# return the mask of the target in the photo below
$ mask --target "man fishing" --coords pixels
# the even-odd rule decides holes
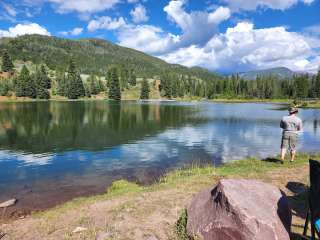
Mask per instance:
[[[302,132],[302,120],[297,116],[298,110],[299,109],[295,107],[291,107],[287,110],[289,111],[289,116],[284,116],[280,122],[280,126],[283,130],[281,146],[281,159],[283,164],[286,154],[287,150],[289,150],[291,154],[291,158],[290,162],[293,162],[295,158],[296,153],[296,149],[298,142],[298,135],[301,130]]]

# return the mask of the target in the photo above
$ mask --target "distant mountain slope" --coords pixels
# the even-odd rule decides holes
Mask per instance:
[[[278,77],[280,79],[290,78],[296,73],[285,67],[279,67],[277,68],[273,68],[262,70],[252,71],[241,73],[239,73],[239,76],[244,79],[251,80],[257,79],[255,78],[258,76],[270,76],[270,75]]]
[[[141,75],[150,77],[161,73],[167,71],[184,74],[189,74],[204,79],[212,79],[217,77],[217,75],[201,68],[189,68],[175,64],[169,64],[162,60],[132,49],[122,47],[107,41],[99,39],[89,39],[73,40],[47,36],[33,35],[25,35],[15,38],[0,38],[0,51],[4,49],[8,50],[13,59],[18,59],[27,61],[29,60],[35,63],[46,63],[52,69],[65,69],[70,58],[73,58],[81,72],[89,74],[94,73],[105,74],[107,66],[113,64],[121,64],[136,71],[137,75]]]

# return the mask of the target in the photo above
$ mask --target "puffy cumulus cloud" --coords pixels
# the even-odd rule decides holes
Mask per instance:
[[[217,31],[217,27],[222,21],[227,20],[230,16],[230,12],[229,8],[223,7],[219,7],[211,12],[203,11],[194,11],[190,13],[186,12],[184,8],[185,0],[173,0],[163,9],[167,14],[169,19],[175,23],[182,31],[180,46],[181,47],[187,46],[191,44],[203,44],[207,42]]]
[[[135,26],[131,25],[127,25],[118,32],[118,39],[120,45],[136,49],[144,52],[151,53],[155,55],[163,53],[165,51],[169,51],[173,47],[179,42],[179,37],[172,34],[165,33],[162,29],[154,26],[148,25],[141,25]]]
[[[77,27],[69,31],[63,31],[58,33],[61,35],[67,36],[69,35],[73,36],[77,36],[81,34],[82,34],[83,30],[83,28]]]
[[[149,17],[147,16],[147,12],[145,7],[143,5],[139,4],[137,5],[136,5],[134,9],[130,11],[130,14],[134,23],[139,23],[148,21]]]
[[[54,3],[56,12],[63,13],[74,12],[72,11],[78,12],[82,14],[99,12],[103,11],[107,9],[110,9],[120,2],[120,0],[89,0],[91,1],[85,0],[46,0],[49,2]]]
[[[126,26],[126,23],[123,17],[119,17],[118,19],[113,19],[108,16],[103,16],[91,21],[88,24],[87,29],[91,32],[101,29],[110,30],[115,30],[120,28]]]
[[[119,43],[120,45],[140,50],[154,55],[165,54],[175,50],[190,46],[191,45],[205,45],[217,32],[217,25],[230,17],[230,10],[224,7],[220,7],[210,12],[204,11],[198,11],[189,13],[185,11],[184,7],[185,1],[183,0],[173,0],[163,9],[167,14],[169,19],[175,23],[182,31],[182,35],[176,35],[164,32],[161,28],[148,25],[135,25],[129,24],[122,28],[117,32]]]
[[[188,67],[199,66],[206,67],[212,69],[216,69],[217,67],[217,62],[215,58],[214,50],[210,51],[205,51],[203,48],[193,45],[190,46],[185,48],[180,48],[177,50],[167,54],[159,56],[161,58],[168,62],[177,64],[181,64]]]
[[[263,8],[268,8],[280,10],[285,10],[295,5],[299,2],[301,2],[305,4],[310,4],[315,1],[313,0],[223,0],[223,2],[227,3],[229,7],[233,10],[254,10],[260,7]]]
[[[215,36],[203,47],[195,46],[191,46],[177,50],[168,54],[165,54],[159,57],[170,62],[179,63],[188,66],[202,66],[213,70],[218,69],[228,71],[236,71],[274,67],[284,66],[293,70],[304,71],[314,71],[318,68],[319,54],[316,50],[320,43],[320,39],[311,39],[295,32],[289,32],[283,27],[278,27],[259,29],[255,29],[253,23],[241,22],[232,28],[228,28],[226,32]]]
[[[36,23],[31,23],[29,24],[18,24],[14,27],[11,27],[7,30],[1,30],[0,28],[0,38],[3,37],[14,37],[28,34],[32,34],[49,35],[50,37],[50,32],[48,32],[45,28],[41,26]]]

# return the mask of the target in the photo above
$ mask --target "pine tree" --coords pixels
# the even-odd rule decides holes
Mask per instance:
[[[29,71],[25,65],[24,65],[19,76],[17,80],[16,87],[16,95],[19,97],[28,97],[35,98],[36,96],[36,89],[34,80],[30,76],[30,75]]]
[[[95,95],[99,93],[100,92],[100,88],[99,83],[95,75],[91,75],[88,80],[89,89],[88,89],[90,92],[90,94]]]
[[[127,69],[125,68],[121,68],[120,71],[120,81],[121,79],[120,84],[121,90],[124,91],[124,89],[128,89],[128,82],[129,74]]]
[[[9,84],[7,80],[4,80],[0,79],[0,95],[2,96],[6,96],[8,93],[10,89],[9,88]]]
[[[150,91],[148,81],[144,78],[141,84],[141,88],[140,99],[149,99],[149,95]]]
[[[109,99],[118,101],[121,100],[121,93],[120,89],[119,80],[117,72],[117,70],[114,66],[111,70],[111,75],[109,91],[108,96],[109,94]]]
[[[132,86],[136,86],[136,76],[134,72],[134,70],[132,70],[130,71],[129,84]]]
[[[5,49],[2,56],[2,71],[5,72],[13,72],[14,68],[14,66],[10,57],[7,51]]]
[[[61,96],[66,96],[67,89],[67,85],[65,73],[64,72],[60,72],[62,73],[58,74],[57,81],[57,94]]]
[[[320,98],[320,69],[319,69],[315,82],[315,89],[316,97],[319,98]]]
[[[37,98],[42,99],[49,99],[50,97],[49,91],[47,89],[51,87],[51,80],[47,75],[46,71],[43,65],[42,65],[40,69],[38,69],[32,78],[34,79],[36,87],[36,94]]]
[[[75,65],[73,61],[70,61],[68,71],[66,86],[66,96],[70,99],[77,99],[80,97],[84,97],[85,95],[85,91],[83,83],[79,74],[76,70],[76,69]]]
[[[41,86],[46,89],[50,89],[51,87],[51,80],[48,75],[46,69],[44,65],[41,65],[40,70],[41,81],[40,82]]]

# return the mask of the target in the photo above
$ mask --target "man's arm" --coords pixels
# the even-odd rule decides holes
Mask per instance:
[[[280,128],[284,129],[285,128],[285,124],[283,120],[283,118],[280,122]]]
[[[303,124],[301,118],[297,127],[298,129],[298,131],[302,131],[303,128]]]

